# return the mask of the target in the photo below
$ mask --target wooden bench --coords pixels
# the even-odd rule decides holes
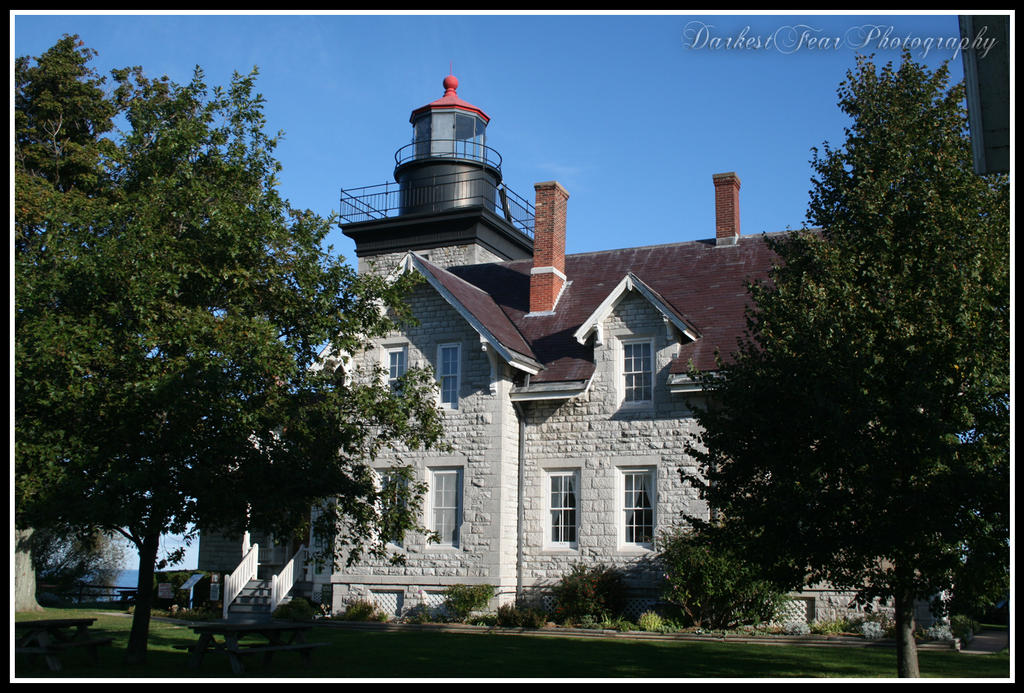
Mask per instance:
[[[50,671],[62,671],[62,666],[58,655],[70,649],[82,647],[88,647],[92,663],[98,660],[98,647],[110,644],[114,639],[109,637],[95,638],[89,634],[88,627],[96,619],[63,619],[59,620],[41,620],[16,622],[16,632],[15,653],[44,657]]]
[[[176,645],[175,648],[190,652],[190,667],[194,669],[199,667],[206,653],[213,651],[225,653],[229,659],[233,672],[237,674],[244,673],[244,666],[241,660],[244,655],[263,654],[263,664],[270,663],[274,652],[289,651],[298,652],[307,663],[313,650],[331,644],[324,642],[305,642],[304,635],[312,628],[312,624],[301,624],[277,622],[244,624],[212,623],[192,626],[193,631],[200,635],[198,643],[191,645]],[[240,643],[240,639],[248,636],[262,636],[270,642]],[[215,635],[223,636],[223,642],[216,642]]]
[[[299,652],[305,661],[309,661],[310,656],[313,649],[329,645],[331,643],[321,642],[308,643],[282,644],[275,645],[273,644],[259,644],[255,643],[251,644],[247,643],[242,645],[237,649],[232,651],[235,655],[241,655],[265,653],[264,662],[268,664],[273,653],[281,651],[295,651]]]

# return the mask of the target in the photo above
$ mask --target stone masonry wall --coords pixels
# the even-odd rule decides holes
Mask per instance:
[[[457,469],[462,471],[462,519],[458,547],[448,547],[428,543],[425,536],[408,533],[399,552],[404,554],[407,564],[400,566],[368,561],[333,573],[333,610],[340,611],[357,599],[371,600],[401,611],[424,602],[437,602],[439,592],[452,583],[509,585],[508,570],[515,562],[514,533],[509,547],[508,506],[514,507],[515,480],[502,467],[502,457],[515,442],[516,427],[508,396],[508,373],[500,366],[492,366],[492,358],[482,347],[478,334],[428,285],[423,282],[409,299],[413,313],[421,323],[385,337],[359,361],[364,367],[376,362],[384,366],[388,347],[407,346],[409,366],[436,366],[439,344],[460,344],[460,381],[458,410],[446,410],[445,429],[452,453],[422,451],[387,454],[376,462],[383,471],[395,460],[415,465],[417,478],[430,484],[433,469]],[[426,527],[431,527],[430,494],[424,503]]]
[[[526,546],[526,584],[541,592],[578,563],[614,565],[624,569],[635,595],[654,600],[659,576],[653,563],[657,542],[645,548],[625,544],[622,472],[629,469],[654,469],[656,474],[655,534],[682,523],[683,513],[704,516],[707,509],[693,488],[683,486],[679,476],[680,466],[693,464],[683,450],[688,435],[697,429],[682,395],[669,394],[666,385],[668,365],[679,344],[679,333],[668,329],[661,315],[637,293],[628,293],[604,323],[604,345],[595,347],[596,372],[588,392],[567,402],[532,403],[527,427]],[[581,485],[577,545],[553,548],[550,542],[549,476],[552,472],[575,471]],[[653,406],[623,405],[621,382],[622,340],[651,339],[655,364]]]
[[[487,263],[502,262],[506,259],[477,244],[441,247],[413,252],[441,268]],[[389,273],[395,268],[406,254],[406,250],[398,253],[391,253],[362,258],[358,258],[358,272],[363,273]]]

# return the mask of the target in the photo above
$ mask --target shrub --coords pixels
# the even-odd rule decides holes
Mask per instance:
[[[809,626],[812,633],[824,635],[838,635],[850,631],[851,626],[849,621],[844,618],[841,618],[829,621],[815,621]]]
[[[365,600],[359,600],[347,606],[343,619],[349,621],[383,621],[387,620],[387,615],[379,611],[377,605],[372,602]]]
[[[652,611],[645,611],[640,617],[638,622],[639,630],[647,632],[663,632],[665,629],[665,624],[661,616]]]
[[[199,607],[191,609],[175,609],[172,606],[170,613],[173,618],[189,621],[209,621],[221,619],[222,615],[221,610],[208,607]]]
[[[872,632],[877,631],[881,633],[880,637],[885,637],[894,638],[896,633],[895,622],[892,617],[884,613],[869,613],[864,616],[861,622],[852,623],[852,627],[864,634],[864,623],[872,623],[876,625],[868,627]]]
[[[599,627],[605,630],[613,630],[622,632],[626,632],[638,630],[637,625],[624,618],[618,617],[614,618],[606,619],[599,624]]]
[[[882,639],[885,635],[885,629],[878,621],[864,621],[861,625],[861,633],[866,639],[873,640]]]
[[[434,619],[430,608],[421,604],[409,609],[405,614],[403,618],[404,622],[412,624],[422,624],[431,623]]]
[[[449,587],[444,591],[444,605],[449,615],[458,622],[465,622],[472,611],[483,609],[494,594],[494,587],[488,584],[472,585],[457,584]]]
[[[954,636],[949,624],[943,623],[936,623],[925,630],[925,637],[931,640],[942,641],[952,641]]]
[[[314,611],[312,604],[307,600],[303,598],[296,598],[277,607],[272,614],[273,618],[277,619],[295,621],[313,621]]]
[[[503,627],[532,628],[541,628],[545,626],[547,622],[547,616],[544,612],[534,608],[522,607],[508,604],[500,607],[497,612],[497,616],[496,625]]]
[[[555,602],[554,616],[560,622],[584,625],[584,619],[589,617],[588,622],[594,621],[598,622],[619,616],[625,606],[625,589],[621,575],[618,570],[604,566],[589,567],[581,565],[577,565],[572,568],[570,573],[562,577],[554,588]]]
[[[713,530],[703,533],[679,530],[664,534],[659,541],[661,549],[659,555],[665,578],[664,599],[680,608],[692,625],[699,628],[730,629],[742,624],[754,624],[772,621],[785,597],[782,591],[760,577],[757,571],[727,546],[714,538]]]
[[[950,618],[950,627],[954,636],[965,642],[969,642],[973,636],[980,628],[979,624],[970,616],[962,615],[955,615]]]
[[[811,633],[811,628],[806,622],[800,621],[793,621],[783,625],[782,631],[784,634],[793,636],[806,635]]]

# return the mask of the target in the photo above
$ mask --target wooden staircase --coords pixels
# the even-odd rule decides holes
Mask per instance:
[[[301,568],[306,552],[305,546],[300,547],[293,558],[276,574],[267,579],[259,577],[259,545],[248,546],[239,567],[225,580],[225,600],[223,614],[223,619],[240,622],[268,621],[272,619],[272,613],[279,605],[289,602],[293,593],[297,594],[307,583],[301,580],[302,574]],[[296,571],[297,563],[300,569]]]
[[[271,621],[271,579],[250,579],[239,594],[228,607],[228,621]],[[282,603],[289,601],[291,597],[285,597]]]

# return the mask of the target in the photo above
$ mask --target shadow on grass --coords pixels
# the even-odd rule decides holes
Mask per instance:
[[[268,678],[626,678],[867,678],[896,676],[895,650],[884,647],[843,648],[708,642],[606,640],[507,635],[495,633],[447,633],[423,631],[371,632],[317,626],[307,640],[331,644],[315,651],[308,666],[293,652],[281,652],[267,665],[257,657],[246,658],[247,677]],[[98,662],[90,662],[85,652],[68,652],[63,673],[49,673],[41,659],[31,663],[25,655],[16,657],[17,677],[138,678],[233,677],[226,655],[210,652],[198,670],[188,669],[189,654],[173,646],[195,643],[197,637],[186,625],[153,622],[145,665],[123,664],[131,620],[122,616],[99,616],[94,628],[115,640],[109,648],[102,648]],[[947,678],[1008,678],[1009,654],[978,655],[928,651],[919,653],[923,676]]]

